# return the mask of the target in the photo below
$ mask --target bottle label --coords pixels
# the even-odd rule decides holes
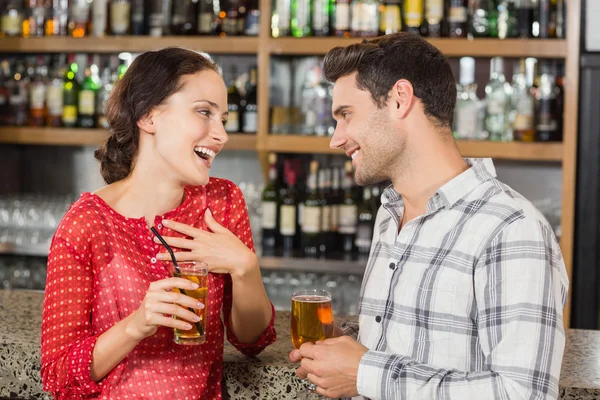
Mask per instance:
[[[380,22],[380,30],[386,34],[389,34],[401,31],[401,13],[400,6],[395,4],[386,5],[383,15]]]
[[[149,22],[150,29],[149,32],[150,36],[158,37],[162,36],[163,32],[164,17],[163,13],[159,12],[155,12],[150,15]]]
[[[321,231],[326,232],[328,232],[332,231],[332,210],[333,206],[329,205],[327,205],[322,207],[321,229]]]
[[[439,23],[443,19],[444,13],[443,0],[427,0],[426,5],[426,19],[435,23]]]
[[[282,205],[280,208],[280,233],[285,236],[292,236],[296,234],[296,207],[292,205]]]
[[[335,29],[342,31],[349,29],[350,17],[350,6],[346,3],[340,3],[336,5],[335,14]]]
[[[497,99],[488,98],[487,101],[487,111],[488,115],[492,115],[505,114],[506,104],[504,101]]]
[[[276,229],[276,214],[277,206],[276,202],[267,201],[263,201],[262,206],[261,227],[264,229]]]
[[[98,1],[98,0],[92,3],[93,9],[93,26],[92,30],[94,35],[99,37],[105,35],[106,31],[107,12],[106,1]]]
[[[352,7],[352,30],[356,32],[372,32],[377,31],[377,5],[375,4],[355,3]]]
[[[405,0],[405,9],[404,7],[405,15],[405,20],[407,25],[412,27],[416,27],[420,26],[423,21],[423,5],[422,0]]]
[[[244,114],[243,129],[244,132],[250,133],[257,132],[257,112],[255,111],[251,111],[247,110]]]
[[[46,102],[48,109],[48,114],[52,116],[61,116],[63,112],[63,91],[62,87],[58,86],[49,86],[47,92],[47,97]]]
[[[257,12],[252,12],[252,11],[247,14],[245,24],[245,34],[249,36],[258,36],[259,34],[260,27],[259,20],[259,13]]]
[[[324,0],[314,0],[313,5],[312,28],[316,31],[321,31],[325,28],[326,20],[326,8],[324,11]]]
[[[81,90],[79,94],[79,113],[83,115],[95,115],[95,95],[94,91],[90,90]]]
[[[291,16],[290,9],[291,9],[289,0],[276,0],[276,6],[278,21],[277,28],[284,30],[289,30]]]
[[[71,6],[71,18],[75,23],[84,24],[89,21],[89,17],[90,5],[85,2],[79,2],[79,4],[75,4]]]
[[[304,206],[303,216],[302,231],[306,233],[319,233],[321,225],[321,207],[317,206]]]
[[[231,133],[236,133],[240,131],[239,116],[238,111],[229,111],[227,122],[225,126],[225,128],[226,132]]]
[[[295,14],[297,22],[297,29],[303,29],[308,26],[309,22],[310,12],[310,2],[306,0],[298,0],[296,3],[296,10]]]
[[[201,33],[211,33],[212,31],[213,18],[213,14],[211,13],[200,13],[198,16],[198,32]]]
[[[7,35],[12,36],[16,36],[21,34],[22,23],[21,22],[21,14],[10,14],[8,15],[3,15],[1,19],[2,31]]]
[[[355,240],[355,246],[358,248],[370,248],[372,241],[372,235],[373,231],[371,226],[366,224],[361,224],[358,228]]]
[[[456,128],[459,138],[464,139],[475,139],[480,138],[482,127],[480,123],[480,109],[476,104],[472,104],[457,109],[456,116]]]
[[[356,205],[339,205],[339,232],[345,234],[349,234],[356,233],[357,227],[357,209]]]
[[[466,23],[467,21],[468,16],[467,12],[467,8],[462,6],[456,6],[454,7],[450,7],[449,12],[448,21],[451,23]]]
[[[71,105],[67,105],[63,107],[62,119],[65,124],[75,124],[77,121],[77,106]]]
[[[131,4],[128,2],[118,2],[116,3],[112,3],[111,14],[111,28],[113,33],[118,34],[123,34],[127,32],[129,28],[129,24],[131,11]]]
[[[330,212],[331,218],[331,231],[336,232],[338,231],[339,225],[339,206],[337,205],[331,205],[330,208],[331,208]]]
[[[37,83],[30,86],[30,108],[32,109],[39,110],[44,108],[46,97],[46,87],[44,83],[38,84]]]
[[[533,129],[533,125],[534,121],[533,119],[533,115],[529,114],[524,114],[518,113],[515,117],[514,124],[513,122],[513,127],[515,131],[524,131]]]

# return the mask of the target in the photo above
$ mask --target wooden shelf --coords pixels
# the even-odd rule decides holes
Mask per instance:
[[[560,162],[562,159],[562,143],[533,143],[511,142],[506,143],[483,141],[458,141],[460,152],[465,157],[481,158],[490,157],[495,159],[529,161],[545,161]],[[269,135],[266,144],[266,150],[275,152],[288,153],[345,154],[340,150],[336,150],[329,148],[329,144],[330,138],[326,137],[297,136],[293,135]]]
[[[0,127],[0,143],[15,144],[38,145],[57,145],[80,146],[99,146],[108,136],[108,132],[103,129],[58,128],[38,127]],[[256,135],[250,134],[229,134],[229,140],[224,150],[256,150]]]
[[[494,39],[458,39],[442,38],[440,39],[429,39],[429,42],[441,50],[446,56],[453,57],[461,56],[488,57],[500,56],[505,57],[565,58],[567,54],[567,41],[560,39],[542,39],[538,40],[520,39],[508,39],[504,40]],[[359,43],[363,39],[353,38],[322,37],[324,38],[269,38],[269,48],[272,54],[283,55],[324,55],[335,46],[346,46],[353,43]]]
[[[214,54],[257,54],[259,39],[255,37],[228,37],[178,36],[153,37],[145,36],[108,36],[103,38],[89,37],[80,38],[64,37],[24,38],[0,38],[0,52],[20,52],[39,53],[52,52],[86,52],[103,53],[140,52],[159,49],[171,46],[178,46],[203,51]]]

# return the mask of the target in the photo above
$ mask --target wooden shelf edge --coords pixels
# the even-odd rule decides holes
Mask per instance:
[[[189,48],[215,54],[256,54],[259,46],[258,37],[231,37],[177,36],[151,37],[146,36],[108,36],[100,38],[92,37],[77,38],[67,37],[21,38],[0,38],[0,52],[92,52],[97,53],[116,52],[140,52],[160,49],[165,47],[174,46]]]
[[[484,141],[457,141],[460,152],[464,157],[481,158],[488,158],[507,160],[560,162],[562,158],[563,147],[562,143],[532,143],[512,142],[504,143]],[[267,136],[266,151],[286,153],[304,153],[327,154],[345,154],[340,150],[334,150],[329,148],[330,137],[318,137],[291,135],[271,135]]]
[[[562,39],[507,39],[503,40],[497,39],[461,39],[442,38],[438,39],[428,39],[429,42],[441,50],[446,56],[455,57],[460,56],[493,57],[497,56],[510,57],[566,58],[567,54],[567,41]],[[362,38],[342,38],[334,37],[312,38],[287,38],[270,38],[268,43],[272,54],[281,55],[324,55],[335,46],[347,46],[351,44],[361,42]]]
[[[11,144],[36,145],[60,145],[83,146],[97,146],[103,143],[108,137],[108,132],[103,129],[58,128],[40,127],[0,127],[0,143]],[[256,150],[256,135],[252,134],[229,134],[229,140],[224,149],[227,150]]]

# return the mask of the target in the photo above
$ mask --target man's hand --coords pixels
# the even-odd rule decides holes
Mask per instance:
[[[330,398],[357,396],[357,376],[359,364],[362,357],[368,349],[348,336],[344,336],[315,343],[305,343],[297,350],[292,351],[289,356],[291,362],[297,362],[301,357],[301,365],[296,372],[300,378],[307,378],[316,385],[318,393]]]

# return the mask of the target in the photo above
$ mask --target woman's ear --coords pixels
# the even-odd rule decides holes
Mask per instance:
[[[137,121],[137,125],[140,130],[147,132],[147,133],[152,134],[156,133],[156,127],[153,119],[154,115],[152,111],[143,116],[140,120]]]

